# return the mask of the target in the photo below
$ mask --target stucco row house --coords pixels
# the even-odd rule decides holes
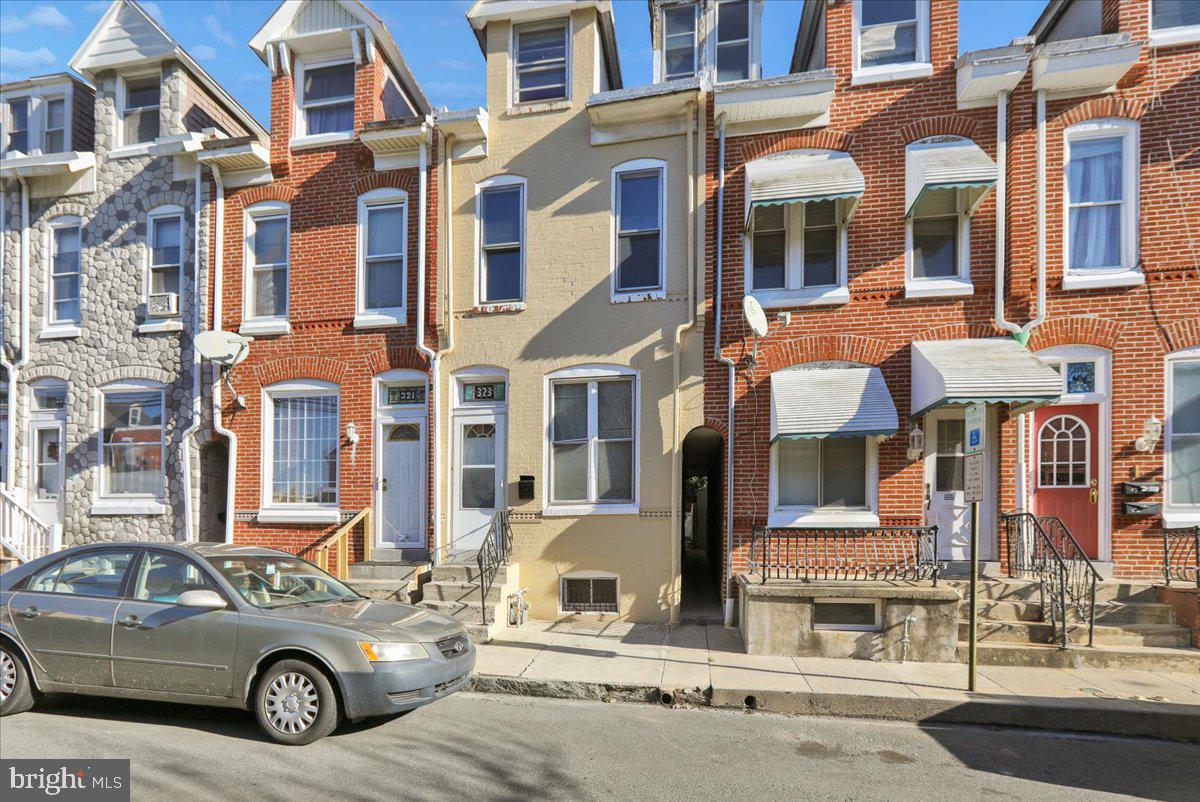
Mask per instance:
[[[750,650],[890,655],[895,618],[959,600],[939,577],[960,574],[973,539],[989,574],[1032,572],[1030,554],[1048,543],[1100,582],[1152,582],[1195,563],[1194,547],[1163,535],[1200,524],[1200,264],[1197,260],[1200,24],[1194,5],[1170,0],[1052,0],[1029,36],[960,55],[957,1],[805,0],[795,32],[763,31],[764,0],[649,0],[653,83],[626,87],[608,0],[478,1],[465,14],[485,60],[486,106],[434,110],[382,20],[356,0],[283,2],[249,42],[271,78],[269,126],[262,128],[131,0],[117,0],[71,64],[78,74],[3,85],[4,127],[5,548],[148,536],[270,545],[307,556],[371,595],[410,599],[470,621],[482,637],[519,618],[740,623]],[[244,350],[233,365],[201,359],[192,338],[211,329]],[[789,72],[763,74],[764,36],[795,36]],[[917,659],[954,659],[958,615],[950,614]],[[764,590],[792,601],[785,626],[759,612]],[[985,404],[978,450],[967,440],[968,406]],[[1165,623],[1155,642],[1172,647],[1184,629]],[[983,488],[974,524],[967,487]],[[63,124],[57,83],[74,114]],[[782,591],[764,579],[808,580]],[[121,41],[151,42],[116,56]]]

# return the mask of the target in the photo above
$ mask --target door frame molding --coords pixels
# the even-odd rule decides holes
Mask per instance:
[[[373,437],[372,460],[371,493],[373,510],[372,535],[374,548],[391,550],[407,548],[418,549],[425,548],[428,540],[430,478],[429,473],[429,454],[430,432],[429,419],[430,389],[428,375],[422,371],[397,368],[372,377],[372,433]],[[422,433],[422,474],[425,478],[424,492],[421,497],[422,512],[421,517],[425,524],[425,537],[411,545],[397,545],[385,542],[382,537],[383,513],[381,479],[383,464],[383,456],[386,446],[384,430],[387,426],[402,423],[418,423]],[[382,402],[385,385],[394,383],[420,383],[425,389],[426,403],[406,406],[387,406]]]
[[[456,370],[449,378],[449,421],[450,427],[446,469],[446,486],[449,492],[446,526],[442,527],[441,540],[437,545],[438,555],[450,554],[455,538],[455,520],[459,500],[460,478],[459,468],[461,441],[460,433],[461,423],[475,418],[474,422],[490,422],[496,424],[498,440],[502,437],[496,448],[496,477],[497,509],[508,508],[508,486],[507,482],[509,425],[509,405],[512,395],[512,384],[508,370],[493,365],[477,365]],[[485,382],[490,380],[505,383],[505,397],[503,401],[462,401],[462,386],[467,383]]]
[[[984,561],[994,561],[999,559],[998,527],[999,517],[999,462],[1000,458],[998,417],[995,408],[989,404],[986,415],[985,464],[986,473],[985,482],[986,495],[980,506],[980,527],[983,537],[980,541],[979,560]],[[937,492],[934,487],[936,464],[936,435],[929,423],[945,420],[965,419],[965,406],[939,407],[924,414],[923,419],[927,447],[923,460],[924,482],[928,485],[930,494]],[[928,525],[930,508],[926,508],[922,511]],[[943,560],[939,553],[938,559]]]
[[[29,384],[26,401],[29,410],[24,433],[26,460],[25,482],[28,489],[27,502],[34,511],[38,512],[36,505],[44,504],[36,500],[36,488],[38,453],[37,430],[57,428],[59,435],[60,455],[59,459],[60,485],[56,519],[50,521],[52,536],[52,551],[61,548],[66,515],[66,504],[68,469],[67,457],[69,452],[67,438],[68,407],[71,401],[71,389],[68,383],[57,380],[39,380]],[[33,410],[33,394],[36,389],[44,386],[63,386],[66,390],[67,407],[55,411]],[[15,447],[15,433],[9,433],[10,439]],[[15,476],[12,483],[16,487]]]

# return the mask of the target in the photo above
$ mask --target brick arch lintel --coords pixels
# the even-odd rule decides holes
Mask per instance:
[[[27,384],[44,379],[57,379],[63,381],[70,381],[72,377],[72,371],[64,366],[56,364],[48,364],[44,365],[36,365],[21,371],[20,378]]]
[[[953,339],[989,338],[1004,336],[1008,336],[1007,332],[990,324],[982,323],[970,323],[959,322],[939,326],[924,330],[913,336],[914,341],[948,340]]]
[[[974,140],[978,133],[979,124],[974,118],[957,114],[949,114],[928,117],[913,121],[904,125],[899,128],[899,134],[903,143],[908,144],[932,136],[959,136],[969,139]]]
[[[249,188],[242,193],[242,202],[244,206],[248,206],[265,201],[276,201],[291,204],[297,192],[296,188],[275,181],[275,183]]]
[[[1108,96],[1090,99],[1073,107],[1062,114],[1060,118],[1061,124],[1065,127],[1089,120],[1110,117],[1123,118],[1137,120],[1141,118],[1146,110],[1147,104],[1144,100],[1118,97],[1114,96]]]
[[[376,189],[390,188],[403,190],[410,193],[417,190],[415,179],[411,171],[397,170],[391,170],[383,172],[373,173],[359,178],[351,184],[352,193],[357,196]]]
[[[1123,324],[1117,321],[1091,316],[1080,315],[1050,319],[1035,329],[1030,339],[1029,348],[1034,351],[1061,345],[1089,345],[1112,351],[1117,344]]]
[[[407,369],[427,372],[429,368],[427,357],[414,348],[392,347],[372,352],[367,355],[367,364],[371,375],[377,375],[390,370]]]
[[[741,162],[748,162],[769,155],[795,150],[814,149],[850,152],[854,134],[834,129],[795,131],[746,139],[740,145]]]
[[[261,386],[268,386],[285,380],[302,379],[313,379],[341,385],[348,368],[345,362],[318,356],[309,355],[285,357],[268,361],[254,367],[254,372]]]
[[[1163,327],[1163,332],[1167,339],[1168,346],[1172,352],[1194,347],[1200,347],[1200,318],[1193,318],[1174,322]]]
[[[871,365],[880,365],[888,355],[885,341],[857,335],[843,334],[831,336],[810,335],[791,339],[759,350],[758,363],[754,372],[756,376],[761,377],[781,369],[810,362],[845,361]]]

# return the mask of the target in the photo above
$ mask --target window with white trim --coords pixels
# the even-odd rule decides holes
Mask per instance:
[[[143,382],[101,388],[100,483],[100,498],[105,499],[161,499],[164,492],[165,437],[164,392],[161,386]]]
[[[750,244],[750,286],[755,295],[834,288],[845,284],[842,213],[839,200],[824,200],[804,203],[754,206]]]
[[[777,508],[860,510],[868,509],[867,491],[868,451],[874,446],[866,437],[831,437],[822,439],[779,439],[775,444],[774,466],[776,477],[776,504]]]
[[[914,282],[961,278],[965,280],[969,277],[969,197],[958,189],[926,189],[914,205],[907,224],[909,279]]]
[[[1180,524],[1200,524],[1200,347],[1168,356],[1167,367],[1167,413],[1164,429],[1164,448],[1167,464],[1166,476],[1165,513],[1184,513],[1193,519]]]
[[[56,85],[36,88],[31,95],[9,98],[0,103],[0,154],[7,155],[21,154],[25,156],[66,152],[71,144],[68,100],[71,90],[69,85]]]
[[[130,145],[153,142],[160,136],[161,74],[157,74],[147,76],[126,78],[121,81],[122,87],[121,119],[122,145]]]
[[[930,75],[932,71],[930,52],[930,0],[853,0],[853,79],[859,83],[916,78]]]
[[[80,320],[81,220],[74,216],[63,216],[49,221],[49,266],[46,316],[50,326],[77,324]]]
[[[274,385],[265,389],[264,426],[268,446],[264,450],[264,505],[273,507],[316,506],[335,507],[338,502],[339,452],[339,387],[326,382],[298,381]]]
[[[358,201],[359,253],[358,278],[358,312],[374,317],[381,323],[403,323],[406,301],[407,194],[397,189],[380,189],[363,194]]]
[[[298,86],[299,95],[298,99],[303,127],[302,135],[314,135],[354,131],[355,66],[352,60],[338,62],[311,65],[301,64]]]
[[[6,139],[4,151],[6,155],[19,152],[25,155],[30,155],[30,134],[31,110],[32,98],[25,97],[11,100],[6,104]]]
[[[45,119],[42,134],[42,144],[41,149],[43,153],[59,153],[66,150],[66,100],[62,97],[44,99]]]
[[[512,176],[499,176],[479,184],[477,200],[480,250],[479,259],[478,299],[481,304],[518,303],[523,300],[524,280],[524,246],[526,201],[524,179]]]
[[[1132,271],[1137,268],[1137,209],[1138,159],[1137,125],[1133,120],[1113,119],[1087,121],[1067,129],[1065,137],[1064,163],[1065,240],[1064,250],[1066,273],[1078,275]]]
[[[716,41],[716,70],[718,83],[749,79],[752,75],[752,61],[753,55],[751,38],[753,26],[753,10],[751,0],[719,0],[717,8]]]
[[[167,207],[150,212],[148,219],[148,275],[147,290],[149,296],[175,295],[173,306],[177,312],[182,278],[183,240],[183,223],[182,210],[177,207]],[[150,306],[153,310],[157,306],[152,302]]]
[[[1200,4],[1193,0],[1151,0],[1151,29],[1155,31],[1196,26],[1200,28]]]
[[[569,98],[569,19],[561,19],[548,22],[539,22],[514,27],[513,39],[513,102],[517,104],[558,100]]]
[[[665,164],[656,160],[640,160],[620,165],[613,170],[614,260],[614,294],[643,293],[664,290],[663,265],[665,261],[665,194],[664,190]]]
[[[247,263],[246,280],[247,289],[243,315],[246,320],[287,320],[289,298],[290,212],[285,204],[268,202],[250,207],[246,213],[246,259]]]
[[[697,68],[697,38],[698,7],[697,3],[685,3],[676,5],[664,6],[661,11],[661,71],[663,81],[693,77]]]
[[[635,501],[636,405],[636,376],[605,373],[593,376],[579,375],[550,380],[550,504],[629,504]]]
[[[560,610],[565,613],[619,613],[619,581],[616,575],[581,573],[560,577]]]
[[[1053,488],[1087,487],[1090,477],[1089,461],[1090,445],[1090,436],[1088,428],[1079,418],[1071,415],[1058,415],[1047,420],[1039,430],[1039,463],[1038,486]]]

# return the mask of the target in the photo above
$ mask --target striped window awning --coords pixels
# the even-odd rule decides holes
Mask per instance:
[[[898,430],[897,411],[881,372],[878,367],[830,367],[826,368],[789,368],[771,374],[771,440],[841,437],[889,436]]]
[[[1004,403],[1024,410],[1054,402],[1062,395],[1063,380],[1059,373],[1011,338],[977,338],[952,340],[913,342],[911,352],[911,414],[915,417],[942,406],[975,403]]]
[[[909,145],[906,149],[906,214],[911,214],[922,194],[928,191],[951,189],[964,189],[968,196],[967,209],[973,212],[998,179],[998,166],[980,147],[970,140],[954,138],[943,141],[927,142]]]
[[[752,227],[754,207],[844,199],[849,201],[846,218],[851,218],[865,189],[865,181],[861,171],[848,153],[836,151],[794,151],[760,158],[746,164],[745,169],[749,200],[747,228]]]

